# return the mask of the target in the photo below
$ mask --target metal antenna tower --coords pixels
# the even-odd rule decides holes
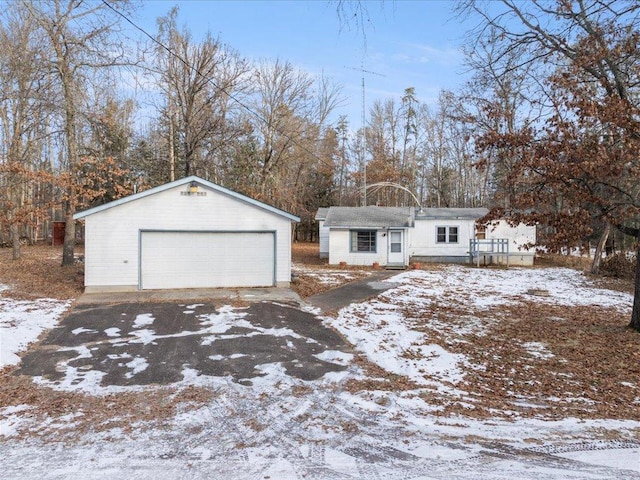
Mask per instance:
[[[366,113],[365,90],[365,73],[385,77],[385,75],[379,73],[364,69],[364,61],[363,61],[360,68],[348,67],[344,67],[353,70],[360,71],[362,75],[361,78],[362,96],[361,115],[360,151],[362,166],[363,182],[362,191],[362,206],[367,206],[367,187],[366,164]]]

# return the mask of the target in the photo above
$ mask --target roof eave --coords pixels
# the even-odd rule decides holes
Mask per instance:
[[[299,222],[300,218],[296,216],[272,206],[233,191],[208,181],[196,176],[190,176],[175,181],[152,188],[139,193],[135,194],[89,209],[77,213],[73,215],[74,220],[78,220],[105,210],[112,208],[161,192],[195,181],[213,190],[253,205],[257,207],[288,219],[294,222]]]

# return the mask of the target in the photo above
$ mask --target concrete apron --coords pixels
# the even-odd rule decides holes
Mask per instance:
[[[211,301],[223,299],[243,301],[248,303],[270,301],[299,305],[303,302],[298,295],[289,288],[236,288],[161,290],[144,290],[132,292],[83,293],[76,301],[77,305],[90,304],[146,303],[151,302],[180,301]]]

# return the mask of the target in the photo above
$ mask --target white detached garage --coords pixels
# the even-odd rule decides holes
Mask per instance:
[[[197,177],[191,176],[97,207],[76,214],[73,218],[85,220],[85,292],[158,289],[288,286],[291,278],[291,222],[298,222],[300,218]]]

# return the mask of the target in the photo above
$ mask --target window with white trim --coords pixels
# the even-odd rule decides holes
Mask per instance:
[[[350,251],[354,253],[376,253],[376,230],[358,230],[356,231],[350,231]]]
[[[458,243],[458,236],[459,228],[456,226],[440,226],[436,228],[436,243]]]

